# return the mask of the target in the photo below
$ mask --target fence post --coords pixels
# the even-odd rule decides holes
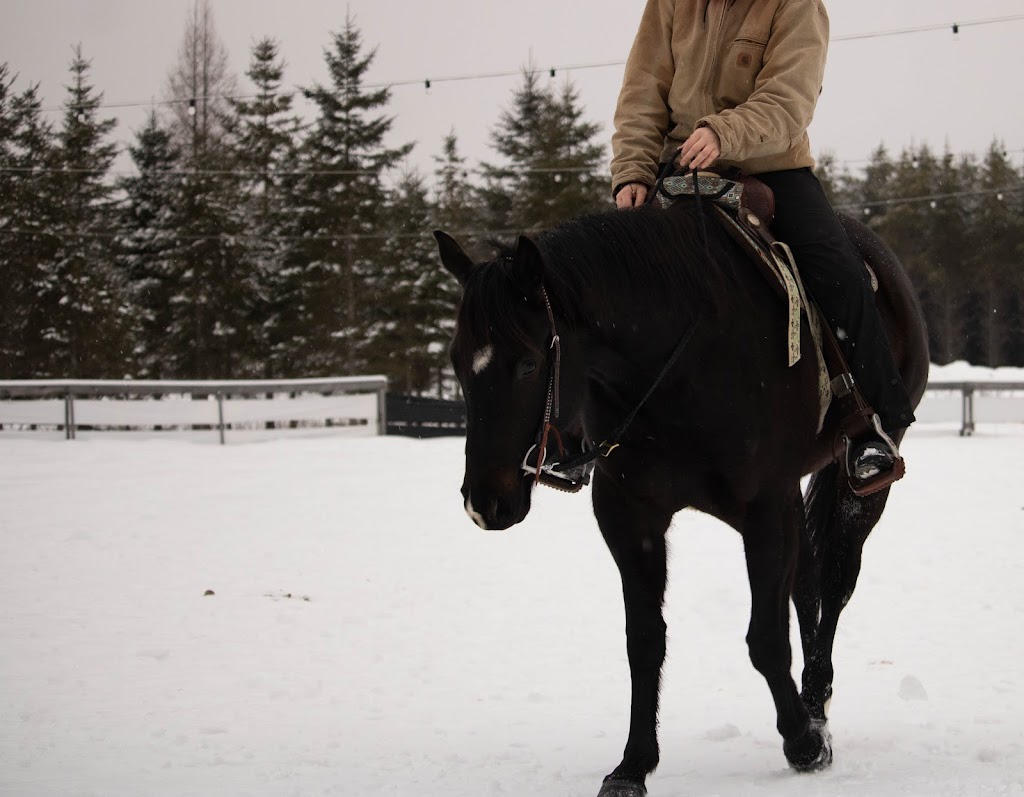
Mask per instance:
[[[66,440],[72,440],[76,439],[75,430],[74,407],[72,391],[69,389],[65,394],[65,418]]]
[[[377,390],[378,431],[378,434],[382,436],[387,435],[387,415],[386,404],[387,382]]]
[[[962,424],[960,436],[971,436],[975,430],[975,425],[973,411],[974,384],[965,384],[962,389],[963,393],[962,398]]]
[[[223,392],[218,390],[216,394],[218,409],[218,427],[221,446],[225,444],[225,429],[223,403]]]

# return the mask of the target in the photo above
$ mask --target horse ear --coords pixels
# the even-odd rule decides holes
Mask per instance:
[[[535,242],[527,236],[521,235],[517,238],[514,259],[514,278],[517,284],[524,292],[528,299],[535,299],[539,301],[544,279],[544,267],[543,258]]]
[[[452,237],[440,230],[435,230],[433,234],[437,242],[442,263],[446,269],[458,279],[464,287],[471,272],[476,267],[472,260]]]

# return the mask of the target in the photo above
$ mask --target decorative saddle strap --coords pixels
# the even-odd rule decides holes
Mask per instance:
[[[762,193],[748,197],[745,193],[746,186],[743,181],[732,180],[713,172],[699,172],[695,182],[691,175],[674,175],[663,178],[658,185],[657,198],[662,207],[667,207],[681,199],[694,197],[699,190],[701,198],[710,201],[721,224],[761,268],[766,277],[781,295],[787,305],[786,357],[789,367],[794,365],[801,359],[801,310],[806,315],[814,344],[818,366],[819,420],[818,429],[822,427],[833,394],[824,353],[822,331],[818,314],[802,283],[795,259],[788,245],[775,239],[768,227],[775,212],[769,191],[755,181],[756,187],[762,187]],[[757,207],[757,212],[748,206],[748,201]]]

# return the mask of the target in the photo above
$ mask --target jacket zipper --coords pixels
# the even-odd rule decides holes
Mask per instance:
[[[712,115],[714,111],[712,96],[713,82],[721,45],[720,39],[728,9],[731,3],[722,3],[722,9],[717,21],[717,26],[710,32],[708,37],[711,44],[711,61],[705,84],[704,99],[706,108],[704,115]]]

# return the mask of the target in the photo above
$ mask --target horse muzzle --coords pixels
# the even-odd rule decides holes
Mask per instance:
[[[517,475],[512,479],[502,479],[500,485],[484,485],[469,489],[464,485],[462,491],[466,513],[482,530],[504,530],[524,520],[530,509],[530,488],[532,478]]]

